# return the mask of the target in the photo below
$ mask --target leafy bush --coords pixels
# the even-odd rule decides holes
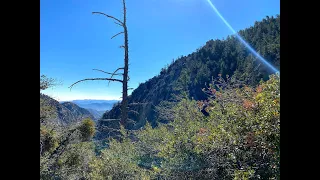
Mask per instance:
[[[210,88],[212,95],[207,103],[206,111],[210,114],[204,117],[196,107],[202,104],[193,100],[182,100],[175,108],[175,118],[173,122],[167,125],[161,125],[153,130],[149,125],[142,131],[137,134],[141,141],[139,144],[146,146],[151,156],[158,157],[163,159],[159,168],[163,177],[167,177],[171,179],[228,179],[232,178],[237,179],[261,178],[262,179],[279,179],[280,161],[280,79],[277,75],[272,75],[268,81],[260,84],[256,89],[247,87],[241,88],[222,87],[217,85],[218,91]]]
[[[72,144],[67,147],[65,151],[59,158],[57,162],[57,166],[58,166],[57,170],[55,172],[56,176],[57,176],[62,179],[69,179],[67,180],[75,179],[73,180],[80,179],[89,179],[89,163],[93,161],[94,157],[95,159],[94,147],[92,142],[82,142],[80,143]]]
[[[141,154],[137,146],[125,135],[120,142],[114,139],[110,140],[109,144],[109,148],[102,150],[101,155],[93,160],[89,165],[91,170],[90,174],[90,178],[99,180],[110,179],[139,179],[147,180],[152,178],[153,172],[149,170],[138,167],[138,160]],[[121,134],[128,134],[122,129],[123,133]]]
[[[89,140],[94,136],[95,132],[95,125],[94,121],[88,118],[86,119],[84,119],[78,129],[79,129],[80,132],[82,137],[82,140],[87,141]]]

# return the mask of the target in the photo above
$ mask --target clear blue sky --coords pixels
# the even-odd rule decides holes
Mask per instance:
[[[100,11],[122,19],[122,0],[40,0],[40,73],[61,81],[62,85],[43,91],[47,94],[58,100],[91,99],[119,99],[121,95],[121,83],[111,82],[109,86],[106,81],[89,81],[77,85],[70,91],[69,86],[74,82],[83,78],[106,77],[103,73],[91,70],[95,68],[110,72],[112,72],[119,67],[123,66],[123,50],[118,47],[123,44],[123,36],[118,36],[113,39],[109,39],[115,34],[122,31],[121,27],[114,24],[112,20],[100,15],[91,15],[92,11]],[[135,88],[141,83],[157,75],[164,66],[181,55],[188,55],[211,39],[221,39],[232,33],[215,13],[206,0],[127,0],[127,23],[129,34],[129,71],[130,79],[129,86]],[[216,7],[233,28],[237,31],[253,25],[255,21],[259,21],[268,16],[274,16],[280,13],[280,0],[211,0]]]

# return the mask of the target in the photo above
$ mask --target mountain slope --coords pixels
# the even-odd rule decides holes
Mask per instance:
[[[63,124],[68,124],[80,122],[81,120],[85,118],[89,118],[94,119],[93,115],[87,110],[76,105],[76,104],[69,102],[60,103],[54,99],[44,94],[40,93],[40,99],[47,105],[54,107],[54,109],[56,116],[57,121],[58,121]]]
[[[88,108],[87,110],[94,116],[95,120],[99,120],[101,117],[102,119],[102,117],[105,112],[106,111],[96,111],[98,110]]]
[[[166,121],[166,119],[162,119],[157,112],[155,107],[159,105],[162,101],[166,102],[174,101],[175,95],[180,95],[184,93],[190,98],[201,100],[207,98],[201,89],[205,87],[210,81],[212,77],[217,77],[220,73],[223,77],[229,75],[243,81],[247,84],[253,86],[257,84],[262,79],[267,80],[271,72],[262,64],[233,36],[229,36],[224,40],[210,40],[202,47],[187,56],[183,56],[173,62],[165,68],[161,70],[160,74],[139,85],[128,98],[129,103],[137,102],[148,103],[142,106],[131,106],[130,109],[138,111],[140,115],[129,114],[129,118],[137,122],[128,126],[129,129],[138,128],[144,125],[146,120],[150,121],[152,125],[156,125],[157,121]],[[239,32],[240,36],[246,41],[263,57],[279,69],[280,67],[280,14],[276,17],[267,17],[259,22],[255,22],[254,26],[246,29]],[[120,118],[120,105],[116,105],[113,109],[103,115],[103,119],[116,119]],[[100,121],[99,126],[104,125],[104,121]]]

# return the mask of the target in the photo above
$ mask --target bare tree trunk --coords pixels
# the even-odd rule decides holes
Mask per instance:
[[[127,92],[128,88],[127,86],[128,82],[128,36],[126,22],[126,9],[125,0],[123,0],[123,8],[124,18],[123,22],[124,32],[124,44],[125,50],[124,65],[123,84],[122,101],[121,116],[121,120],[120,122],[125,128],[127,123],[128,117],[128,101],[127,96],[128,96]]]
[[[129,61],[128,54],[128,33],[126,23],[126,7],[125,0],[123,0],[123,14],[124,14],[123,18],[123,22],[113,16],[100,12],[91,12],[94,14],[98,14],[103,15],[111,19],[115,20],[115,22],[114,23],[124,28],[123,32],[120,32],[110,38],[112,39],[117,36],[121,34],[124,34],[124,45],[120,46],[120,48],[124,48],[125,52],[124,59],[124,67],[121,67],[116,70],[112,73],[106,72],[102,70],[97,69],[93,69],[107,74],[111,74],[111,78],[88,78],[80,80],[72,84],[70,87],[71,88],[76,84],[77,84],[84,81],[95,80],[106,80],[110,82],[113,81],[119,82],[123,84],[122,94],[121,113],[121,117],[120,122],[125,128],[128,122],[128,98],[127,100],[128,94],[128,82],[130,78],[129,79],[128,72]],[[123,80],[119,79],[113,78],[113,76],[117,76],[118,75],[123,75]],[[125,72],[118,74],[120,73],[115,73],[120,70],[122,70]]]

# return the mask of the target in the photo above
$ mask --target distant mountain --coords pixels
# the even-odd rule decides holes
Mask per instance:
[[[57,116],[56,118],[60,123],[65,124],[75,123],[79,122],[85,118],[89,118],[94,119],[94,117],[87,109],[79,107],[79,106],[74,103],[70,102],[66,102],[60,103],[56,100],[44,94],[40,93],[40,100],[43,100],[43,102],[45,105],[49,105],[55,108],[55,112]]]
[[[77,104],[78,106],[89,110],[89,109],[97,111],[104,111],[104,112],[108,110],[112,109],[113,105],[118,102],[120,101],[116,100],[97,100],[85,99],[83,100],[78,100],[66,101],[62,101],[59,103],[67,102],[71,102]]]
[[[103,117],[101,116],[107,111],[98,111],[94,109],[86,109],[94,116],[95,120],[97,120]]]
[[[119,101],[120,100],[97,100],[89,99],[86,99],[82,100],[72,100],[73,103],[85,104],[100,103],[115,103]]]

